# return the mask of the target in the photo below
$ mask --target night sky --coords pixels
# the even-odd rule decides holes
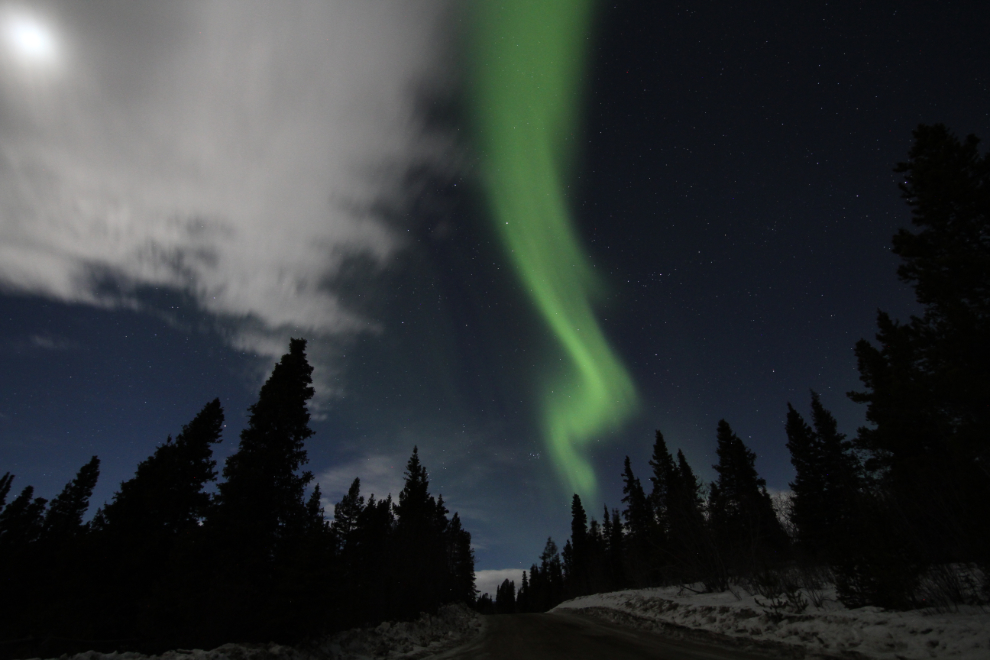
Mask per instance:
[[[538,390],[560,351],[501,242],[482,178],[487,158],[470,115],[472,17],[463,5],[432,1],[283,3],[108,2],[0,3],[0,469],[50,499],[94,453],[104,462],[93,505],[102,504],[152,450],[219,395],[228,419],[219,459],[233,453],[250,404],[291,336],[307,337],[317,385],[309,464],[332,506],[356,475],[376,496],[399,493],[405,461],[416,444],[438,491],[473,535],[478,569],[528,568],[549,536],[568,537],[570,492],[543,438]],[[814,389],[850,435],[866,420],[844,394],[859,387],[853,345],[873,336],[878,307],[902,319],[917,311],[910,288],[897,281],[889,237],[910,220],[891,168],[906,157],[917,124],[943,122],[956,133],[990,137],[990,51],[982,2],[616,2],[595,7],[563,192],[583,254],[602,287],[595,313],[606,340],[634,383],[639,408],[587,445],[599,489],[588,511],[599,520],[603,503],[620,508],[623,457],[644,481],[655,428],[708,480],[714,476],[716,423],[723,417],[757,454],[757,467],[773,491],[785,491],[793,475],[783,428],[787,401],[804,412]]]

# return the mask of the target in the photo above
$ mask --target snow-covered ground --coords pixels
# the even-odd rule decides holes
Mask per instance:
[[[873,607],[846,610],[831,593],[820,609],[809,604],[800,614],[767,607],[766,599],[748,594],[743,590],[720,593],[696,593],[681,587],[664,588],[621,591],[578,598],[559,605],[554,611],[575,610],[624,624],[671,634],[698,632],[717,635],[730,642],[763,644],[784,649],[785,645],[815,655],[854,658],[910,659],[949,658],[961,660],[990,660],[990,612],[976,608],[964,608],[951,614],[920,611],[892,612]]]
[[[443,606],[436,615],[422,614],[418,620],[411,622],[387,622],[374,627],[344,631],[315,642],[294,647],[271,644],[227,644],[211,650],[184,650],[170,651],[158,656],[146,656],[135,652],[113,653],[88,652],[63,657],[58,660],[373,660],[415,660],[429,657],[464,644],[481,632],[484,624],[481,616],[462,604]]]
[[[415,622],[383,623],[373,628],[349,630],[332,636],[319,645],[319,650],[335,660],[396,659],[409,660],[429,657],[468,642],[482,631],[484,624],[482,616],[462,604],[443,606],[436,615],[423,615]]]

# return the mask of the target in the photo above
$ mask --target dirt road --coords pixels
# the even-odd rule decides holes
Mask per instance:
[[[578,614],[554,614],[495,615],[486,618],[486,630],[472,643],[439,656],[436,660],[599,660],[636,660],[645,659],[678,660],[755,660],[768,657],[743,653],[735,649],[723,649],[682,640],[671,640],[654,633],[629,629]]]

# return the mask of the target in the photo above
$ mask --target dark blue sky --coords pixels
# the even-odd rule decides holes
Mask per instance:
[[[0,468],[49,498],[95,453],[104,463],[94,503],[105,501],[143,458],[216,395],[225,405],[228,429],[218,457],[232,453],[247,410],[288,336],[310,337],[319,390],[309,464],[333,501],[356,475],[376,494],[397,493],[405,460],[416,444],[438,490],[474,534],[479,569],[527,567],[549,536],[567,537],[569,495],[558,484],[540,440],[529,368],[548,340],[490,229],[458,100],[457,15],[435,2],[392,15],[344,2],[323,13],[314,5],[268,15],[227,5],[205,11],[192,3],[153,7],[94,3],[87,13],[66,2],[36,5],[68,43],[61,70],[23,72],[11,54],[4,55],[0,108]],[[844,394],[859,386],[852,347],[860,337],[872,337],[878,307],[904,319],[914,308],[910,290],[897,281],[889,236],[910,221],[891,168],[906,156],[916,124],[942,122],[959,134],[990,135],[990,60],[980,2],[696,3],[622,2],[600,8],[586,96],[583,149],[568,195],[589,257],[608,287],[600,316],[607,335],[633,375],[645,406],[623,431],[600,440],[593,454],[605,502],[620,507],[619,471],[625,454],[643,478],[655,428],[709,480],[718,419],[725,418],[758,455],[757,467],[773,489],[785,490],[792,473],[782,428],[788,400],[803,411],[814,388],[849,434],[865,421]],[[603,502],[585,503],[598,518]]]

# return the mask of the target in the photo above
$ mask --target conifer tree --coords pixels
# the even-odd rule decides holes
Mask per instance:
[[[227,459],[223,472],[225,481],[219,485],[219,499],[214,521],[232,538],[237,536],[258,552],[271,552],[282,538],[298,529],[305,517],[304,490],[313,477],[310,472],[299,472],[308,459],[303,442],[314,434],[308,425],[310,416],[306,403],[313,397],[312,371],[305,354],[306,340],[291,339],[289,352],[283,356],[262,388],[257,402],[251,406],[248,427],[242,431],[238,450]]]
[[[401,552],[396,558],[397,574],[397,584],[396,617],[411,618],[423,611],[432,611],[443,602],[445,589],[443,583],[446,572],[445,548],[443,536],[448,523],[444,506],[429,494],[429,482],[428,475],[418,456],[418,448],[414,447],[405,472],[405,482],[395,509],[396,515],[396,540]]]
[[[371,494],[358,516],[356,524],[350,535],[351,541],[344,546],[340,563],[342,593],[335,619],[345,628],[384,620],[393,614],[397,590],[395,575],[398,570],[394,557],[398,550],[395,535],[396,521],[391,496],[378,500]]]
[[[305,354],[306,340],[291,339],[288,353],[282,356],[251,407],[248,426],[242,431],[237,451],[226,460],[216,505],[207,520],[216,553],[214,600],[206,611],[212,618],[203,618],[204,634],[215,635],[216,640],[235,638],[246,640],[288,640],[285,630],[278,627],[286,618],[286,612],[273,613],[277,576],[289,558],[295,556],[304,533],[307,518],[305,489],[313,474],[300,471],[307,459],[304,441],[313,435],[307,403],[313,396],[312,371]]]
[[[859,462],[853,451],[852,443],[845,439],[845,435],[838,432],[836,420],[823,406],[818,395],[812,391],[812,415],[814,430],[789,403],[786,428],[788,444],[796,474],[795,481],[790,484],[794,496],[791,518],[797,529],[798,544],[805,558],[812,561],[831,561],[837,556],[840,546],[848,546],[849,541],[843,538],[850,532],[856,499],[860,487],[859,476]]]
[[[820,443],[814,432],[797,411],[789,404],[785,429],[788,439],[787,446],[791,454],[791,461],[795,469],[795,480],[789,484],[793,494],[793,502],[791,519],[797,530],[797,541],[803,555],[814,560],[824,548],[829,526],[826,522],[827,512],[827,504],[825,496],[825,474]]]
[[[721,560],[738,572],[748,572],[763,564],[780,562],[786,543],[786,537],[775,515],[770,497],[766,490],[765,480],[759,477],[755,468],[755,454],[747,448],[725,420],[719,420],[717,436],[719,463],[713,466],[718,474],[717,482],[712,487],[709,503],[711,522]]]
[[[652,557],[656,573],[653,579],[664,583],[678,579],[683,559],[683,549],[679,545],[683,540],[673,538],[679,531],[674,520],[679,514],[677,507],[680,488],[678,471],[661,432],[656,430],[652,455],[649,463],[653,473],[651,477],[652,488],[649,500],[654,513],[655,521],[652,543]]]
[[[681,450],[677,451],[677,464],[673,472],[672,486],[670,490],[668,507],[670,551],[675,564],[674,579],[680,581],[691,581],[705,578],[713,573],[713,562],[712,551],[702,511],[703,503],[700,484]]]
[[[458,513],[455,512],[446,531],[446,544],[448,556],[448,577],[450,584],[448,592],[444,598],[444,602],[462,602],[469,605],[474,603],[477,591],[475,586],[474,554],[471,545],[471,535],[462,526]],[[523,583],[525,587],[525,578]]]
[[[495,607],[490,594],[484,592],[477,602],[475,608],[481,615],[491,615],[495,614]]]
[[[355,478],[348,490],[347,494],[334,506],[334,517],[331,526],[338,552],[344,550],[353,540],[351,536],[357,526],[359,517],[364,508],[365,502],[364,497],[360,495],[360,478]]]
[[[317,484],[307,501],[306,508],[306,534],[310,534],[321,535],[329,531],[329,527],[330,523],[326,520],[325,510],[322,504],[322,494],[320,485]]]
[[[8,504],[0,513],[0,549],[5,552],[9,552],[25,548],[38,540],[43,530],[44,513],[47,500],[43,498],[35,498],[33,486],[26,486],[17,497]]]
[[[32,610],[49,594],[42,591],[41,583],[47,586],[49,578],[37,546],[43,530],[44,513],[47,502],[44,498],[35,498],[33,486],[26,486],[16,498],[0,511],[0,582],[3,586],[3,596],[0,600],[0,639],[17,639],[26,636],[30,630]],[[7,480],[8,488],[13,478]]]
[[[515,613],[516,609],[515,594],[515,586],[514,581],[506,579],[496,588],[495,611],[498,614],[510,614]]]
[[[6,503],[6,499],[10,491],[12,485],[13,477],[8,471],[0,479],[0,511],[1,513]]]
[[[538,611],[546,611],[563,601],[563,565],[557,547],[552,538],[549,537],[540,558],[539,574],[543,577],[545,588],[543,595],[544,599]]]
[[[273,618],[272,625],[284,639],[300,639],[310,636],[318,636],[329,632],[333,625],[328,615],[336,598],[333,569],[334,541],[322,502],[320,485],[316,485],[306,502],[306,516],[302,529],[284,553],[282,559],[276,566],[276,578],[271,610]]]
[[[216,477],[216,463],[212,455],[212,446],[221,441],[224,415],[219,399],[214,399],[203,408],[190,423],[184,426],[174,441],[170,436],[151,456],[140,463],[134,477],[124,482],[109,504],[102,508],[101,525],[103,531],[113,537],[113,544],[138,545],[142,551],[171,541],[185,531],[198,526],[207,513],[212,499],[205,489]]]
[[[200,525],[211,503],[211,497],[205,489],[217,476],[211,446],[221,441],[224,417],[219,398],[205,405],[192,421],[185,425],[174,440],[170,437],[139,465],[134,477],[122,483],[110,502],[101,509],[93,522],[103,583],[94,598],[102,599],[98,621],[90,636],[111,639],[117,638],[170,639],[189,626],[185,601],[197,598],[203,570],[188,556],[200,538]]]
[[[681,487],[680,493],[684,498],[687,510],[691,513],[692,517],[701,518],[701,508],[703,505],[702,488],[700,483],[681,450],[679,449],[677,455],[679,480]]]
[[[627,552],[628,576],[633,586],[646,586],[651,584],[650,561],[654,531],[654,522],[652,505],[646,496],[639,480],[633,473],[629,457],[627,455],[624,462],[623,481],[623,495],[622,502],[627,506],[622,512],[628,535]]]
[[[606,558],[607,572],[611,589],[618,589],[626,586],[624,559],[626,547],[622,523],[618,509],[613,509],[611,515],[605,505],[603,523],[603,533],[606,543]]]
[[[572,516],[571,525],[571,538],[565,546],[564,561],[565,576],[570,595],[582,595],[588,593],[590,539],[588,533],[588,518],[580,498],[576,493],[572,498],[571,512]]]
[[[56,542],[60,542],[83,533],[87,528],[82,519],[89,505],[89,500],[98,479],[100,460],[94,455],[90,461],[79,470],[76,476],[51,502],[44,519],[43,528],[43,536]]]
[[[519,588],[516,601],[516,611],[520,613],[526,613],[531,612],[529,599],[530,595],[530,590],[528,577],[526,571],[523,571],[522,575],[520,588]]]
[[[862,339],[855,347],[864,391],[848,393],[853,401],[867,404],[866,417],[872,426],[859,429],[857,443],[871,455],[865,466],[899,512],[917,562],[979,560],[990,563],[990,481],[987,477],[990,460],[990,380],[990,350],[986,341],[990,330],[990,154],[980,155],[975,135],[961,141],[943,125],[919,125],[907,160],[894,170],[904,176],[900,188],[912,211],[912,229],[901,229],[893,238],[893,251],[904,260],[898,269],[900,279],[912,286],[925,313],[902,324],[879,312],[877,347]]]
[[[677,471],[661,431],[656,430],[652,455],[649,463],[652,469],[652,475],[650,479],[652,486],[650,500],[657,523],[657,532],[658,542],[662,553],[670,525],[670,506],[673,492],[677,489],[676,481]]]
[[[6,522],[21,528],[14,534],[29,542],[14,548],[14,564],[21,575],[6,576],[5,592],[13,599],[20,602],[20,612],[12,613],[11,628],[22,632],[43,623],[47,634],[62,637],[82,637],[89,631],[93,610],[86,597],[99,587],[99,576],[90,570],[89,524],[82,522],[99,474],[99,459],[94,456],[44,509],[45,500],[32,499],[33,492],[25,492],[3,512],[13,514]]]
[[[529,577],[527,597],[527,612],[541,612],[545,611],[545,604],[547,601],[547,586],[545,577],[541,574],[539,566],[535,564],[532,564],[529,571]]]

